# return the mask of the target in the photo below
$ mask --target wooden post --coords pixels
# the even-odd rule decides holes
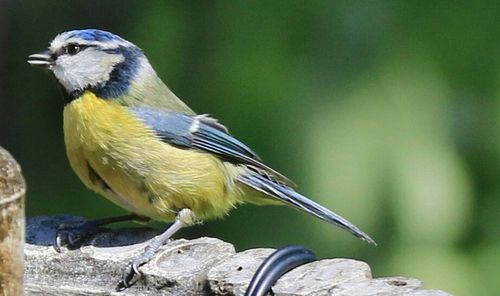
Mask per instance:
[[[24,253],[23,255],[25,220],[24,209],[25,184],[19,165],[7,151],[0,147],[0,296],[12,296],[23,295]]]

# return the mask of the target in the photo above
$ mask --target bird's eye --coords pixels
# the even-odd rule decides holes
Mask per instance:
[[[77,44],[68,44],[66,47],[66,53],[70,55],[74,55],[81,51],[81,47]]]

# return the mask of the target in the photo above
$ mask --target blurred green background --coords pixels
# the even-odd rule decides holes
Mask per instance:
[[[286,207],[242,206],[223,219],[182,231],[177,237],[215,236],[235,244],[237,249],[294,244],[306,245],[322,257],[349,257],[367,260],[375,276],[402,275],[420,278],[428,288],[438,288],[460,295],[492,295],[500,292],[500,165],[500,22],[498,1],[94,1],[0,1],[0,145],[8,149],[22,165],[29,187],[27,202],[27,216],[67,213],[94,218],[122,214],[122,210],[83,187],[67,163],[62,134],[62,98],[54,80],[47,74],[29,67],[26,62],[27,55],[44,49],[56,34],[74,28],[98,28],[112,31],[140,46],[169,87],[198,112],[212,114],[230,128],[231,132],[259,153],[265,161],[297,182],[302,192],[348,218],[374,237],[380,245],[372,247],[325,223]]]

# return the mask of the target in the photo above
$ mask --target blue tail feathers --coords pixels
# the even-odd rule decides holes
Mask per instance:
[[[376,242],[369,236],[353,224],[344,218],[293,190],[293,189],[287,186],[255,172],[250,172],[250,173],[240,176],[239,180],[249,186],[271,197],[273,197],[300,210],[304,211],[315,216],[320,219],[335,225],[348,231],[357,237],[370,243],[376,245]]]

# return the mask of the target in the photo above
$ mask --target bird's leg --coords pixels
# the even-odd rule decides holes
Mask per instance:
[[[75,248],[86,238],[98,231],[101,226],[113,223],[135,220],[138,221],[145,222],[149,220],[149,218],[142,217],[135,214],[131,214],[127,215],[86,221],[76,225],[60,224],[56,232],[56,236],[55,238],[54,247],[58,253],[61,251],[61,247],[65,246],[71,249]]]
[[[160,248],[162,246],[167,243],[172,236],[179,230],[185,227],[191,226],[196,223],[196,218],[194,212],[186,208],[179,211],[173,224],[168,227],[166,231],[152,239],[141,254],[137,256],[129,262],[123,274],[122,280],[119,283],[116,288],[117,291],[121,291],[131,286],[133,283],[131,282],[135,274],[142,275],[138,268],[150,261],[156,254]]]

